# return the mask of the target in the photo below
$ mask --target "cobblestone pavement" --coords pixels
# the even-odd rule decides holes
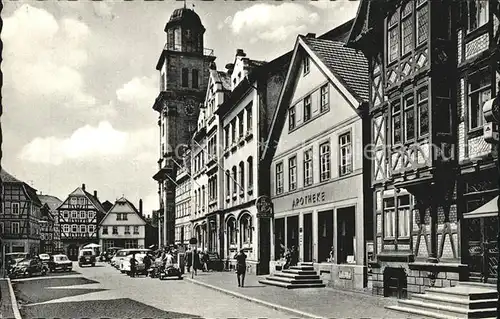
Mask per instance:
[[[193,318],[197,317],[212,318],[289,318],[290,315],[209,289],[184,280],[170,280],[162,281],[145,277],[131,278],[121,273],[107,264],[100,264],[101,267],[74,267],[79,274],[48,276],[35,278],[16,280],[13,285],[20,308],[22,317],[26,319],[35,318]]]
[[[194,280],[207,284],[254,299],[260,300],[283,307],[295,309],[302,312],[325,318],[425,318],[422,316],[406,315],[400,312],[396,312],[385,308],[386,305],[395,305],[397,300],[390,298],[384,298],[362,293],[326,288],[296,289],[288,289],[260,284],[258,276],[250,275],[246,276],[244,288],[237,287],[237,279],[234,272],[211,272],[205,273],[201,272]]]

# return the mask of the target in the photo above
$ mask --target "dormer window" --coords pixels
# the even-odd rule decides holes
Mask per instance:
[[[307,75],[309,73],[310,69],[310,58],[306,56],[305,58],[304,56],[303,63],[303,75]]]
[[[468,2],[468,32],[471,32],[487,23],[489,19],[489,1],[479,0],[473,0]]]

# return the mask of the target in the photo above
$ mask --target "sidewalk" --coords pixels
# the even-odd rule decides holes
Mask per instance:
[[[387,305],[395,305],[398,300],[378,297],[362,293],[345,291],[328,288],[288,289],[260,284],[258,276],[246,274],[244,289],[237,287],[237,280],[235,272],[211,272],[207,273],[199,272],[195,279],[190,279],[190,274],[185,274],[185,280],[241,298],[245,299],[293,314],[300,317],[327,318],[422,318],[420,317],[411,317],[402,313],[383,308]]]
[[[0,278],[0,318],[12,318],[21,319],[20,314],[15,300],[12,300],[12,296],[13,292],[11,289],[11,285],[8,279]]]

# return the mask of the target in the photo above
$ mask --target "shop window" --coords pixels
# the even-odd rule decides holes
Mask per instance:
[[[280,194],[283,193],[283,163],[281,162],[276,164],[276,173],[275,171],[276,177],[276,194]]]
[[[483,116],[482,107],[485,102],[491,98],[491,77],[489,74],[488,69],[480,71],[474,74],[469,77],[469,89],[468,93],[469,111],[469,129],[471,130],[483,126]]]
[[[355,208],[351,206],[352,207],[340,208],[337,211],[337,247],[338,263],[354,263],[355,261],[354,251],[355,239]]]
[[[468,32],[471,32],[487,23],[489,19],[489,1],[479,0],[471,0],[467,2],[468,6]]]

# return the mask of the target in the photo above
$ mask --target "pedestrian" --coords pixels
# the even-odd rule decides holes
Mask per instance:
[[[130,277],[135,277],[137,262],[136,257],[135,259],[135,254],[133,254],[130,260]]]
[[[291,261],[290,265],[292,266],[296,266],[298,263],[298,250],[296,246],[292,246],[291,255]]]
[[[242,248],[234,257],[235,260],[236,258],[236,268],[238,284],[238,287],[244,287],[244,283],[246,271],[246,259],[247,257]],[[240,282],[240,278],[241,276],[241,280]]]
[[[290,266],[291,262],[291,258],[292,256],[290,248],[288,248],[286,252],[284,257],[285,259],[285,263],[283,267],[283,269],[288,269]]]
[[[152,261],[150,256],[148,255],[150,254],[146,254],[146,255],[143,260],[143,261],[145,268],[146,276],[148,276],[149,270],[151,266]]]
[[[200,269],[201,269],[201,265],[199,252],[198,252],[196,249],[196,248],[191,251],[192,257],[192,266],[193,272],[191,273],[191,277],[194,278],[194,275],[197,275],[197,270]]]
[[[202,261],[202,270],[208,272],[208,263],[209,259],[208,250],[205,250],[202,254],[201,263]]]
[[[186,265],[187,272],[191,272],[192,260],[192,253],[190,248],[189,247],[185,254],[184,259],[185,267]]]

